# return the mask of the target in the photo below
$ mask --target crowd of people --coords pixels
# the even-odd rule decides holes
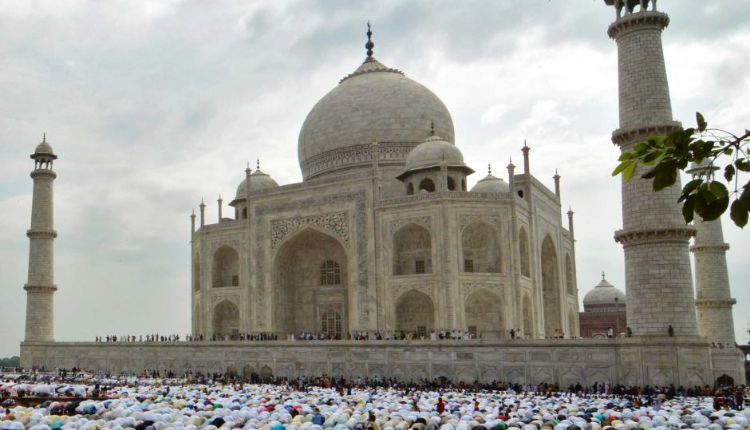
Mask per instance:
[[[445,379],[406,382],[390,379],[365,379],[349,380],[325,377],[269,380],[264,383],[250,384],[227,380],[226,375],[201,375],[191,379],[94,376],[79,372],[60,372],[53,374],[27,375],[17,380],[0,382],[0,430],[217,430],[221,429],[296,430],[603,430],[741,429],[750,427],[750,409],[745,406],[746,391],[741,388],[624,387],[598,384],[560,388],[553,384],[525,385],[499,383],[483,384],[452,383]],[[24,396],[38,396],[39,404],[23,406]]]
[[[222,334],[216,333],[210,335],[198,334],[188,334],[183,337],[175,334],[165,336],[157,334],[137,335],[111,335],[95,337],[95,342],[178,342],[182,341],[189,342],[222,341],[274,341],[283,340],[287,341],[338,340],[355,340],[359,341],[382,340],[468,340],[476,338],[474,334],[468,330],[433,330],[429,332],[395,330],[393,331],[353,331],[342,334],[303,332],[289,334],[280,336],[276,333],[266,332],[256,332],[248,333],[242,332]],[[512,334],[512,338],[520,338],[523,336]]]

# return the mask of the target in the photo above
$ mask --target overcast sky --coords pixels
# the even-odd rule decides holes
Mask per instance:
[[[562,204],[576,211],[577,275],[580,298],[599,281],[603,269],[612,284],[624,289],[622,248],[613,241],[613,232],[621,227],[620,180],[610,176],[619,152],[609,141],[617,125],[616,45],[605,33],[615,13],[600,0],[407,1],[364,2],[354,1],[32,1],[0,0],[0,313],[0,357],[18,353],[24,329],[26,271],[32,183],[28,175],[34,164],[28,157],[44,133],[60,157],[55,166],[56,270],[55,320],[57,340],[89,340],[105,334],[186,333],[189,329],[189,213],[205,196],[209,222],[215,222],[218,193],[230,201],[247,161],[260,157],[262,168],[283,185],[301,181],[296,149],[299,129],[311,106],[364,60],[365,21],[372,21],[376,58],[428,87],[442,99],[453,116],[457,144],[475,171],[469,186],[484,176],[488,161],[501,176],[511,155],[519,166],[524,138],[530,143],[532,172],[551,188],[556,167],[562,177]],[[710,124],[738,131],[750,126],[750,1],[661,0],[658,4],[673,19],[663,38],[675,119],[692,126],[695,111],[703,111]],[[744,341],[750,307],[750,228],[742,230],[724,222],[725,236],[732,248],[727,255],[733,296],[739,300],[734,312],[738,340]]]

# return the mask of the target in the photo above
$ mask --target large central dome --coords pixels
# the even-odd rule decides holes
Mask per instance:
[[[410,150],[431,135],[431,123],[434,123],[434,133],[440,135],[449,143],[454,143],[454,128],[449,112],[440,99],[426,87],[404,76],[402,72],[385,66],[369,55],[364,63],[353,73],[347,76],[315,105],[306,118],[299,135],[298,154],[304,180],[331,174],[339,174],[372,165],[372,142],[379,142],[378,152],[381,165],[403,165]]]

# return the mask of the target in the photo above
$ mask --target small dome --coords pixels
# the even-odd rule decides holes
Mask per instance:
[[[50,144],[46,140],[46,134],[43,138],[42,142],[38,144],[34,152],[30,157],[35,158],[41,156],[49,156],[45,158],[50,158],[56,159],[57,157],[54,152]]]
[[[509,186],[503,179],[496,177],[489,173],[486,177],[478,181],[470,191],[478,193],[505,193],[509,192]]]
[[[255,172],[250,175],[250,181],[249,183],[250,187],[249,191],[251,194],[258,191],[275,188],[279,187],[278,183],[267,174],[257,169]],[[240,183],[237,189],[236,199],[241,199],[245,198],[247,178]]]
[[[598,308],[596,310],[604,310],[601,308],[612,308],[607,310],[615,311],[623,308],[626,304],[626,296],[623,292],[616,288],[603,277],[601,282],[595,286],[595,288],[587,293],[583,300],[584,308],[586,311],[590,307]]]
[[[439,167],[444,159],[448,167],[466,167],[461,151],[453,144],[437,136],[431,136],[412,150],[407,157],[406,162],[406,171],[434,167]]]

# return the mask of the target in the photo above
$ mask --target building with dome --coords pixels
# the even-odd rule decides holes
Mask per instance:
[[[489,173],[469,191],[466,178],[473,174],[456,143],[450,114],[436,94],[374,59],[368,30],[367,57],[361,66],[343,79],[313,107],[302,126],[297,147],[303,182],[281,185],[257,165],[254,172],[249,167],[227,209],[219,198],[219,220],[208,223],[203,202],[198,215],[192,214],[191,239],[191,325],[194,338],[187,342],[59,342],[54,338],[54,284],[53,164],[58,158],[45,138],[32,155],[34,188],[31,220],[25,339],[21,345],[21,365],[27,368],[77,368],[114,373],[140,373],[145,369],[287,377],[330,375],[351,378],[437,379],[534,384],[555,382],[561,386],[599,384],[701,386],[720,381],[745,381],[742,352],[733,345],[732,305],[725,255],[727,248],[719,220],[686,226],[676,204],[679,186],[653,193],[650,182],[637,177],[622,186],[623,228],[614,233],[625,255],[627,321],[632,337],[570,339],[580,334],[576,279],[573,215],[570,211],[564,227],[560,203],[560,177],[555,173],[553,191],[531,174],[529,146],[523,145],[523,169],[518,175],[512,162],[502,176]],[[660,36],[670,19],[647,0],[604,0],[617,14],[607,33],[618,43],[620,125],[611,140],[626,150],[651,135],[674,130]],[[604,280],[584,300],[585,314],[618,313],[625,296]],[[352,332],[413,333],[413,338],[360,341],[347,339]],[[430,339],[428,333],[443,330],[473,333],[474,339]],[[290,338],[299,333],[324,334],[327,340],[300,342]],[[711,165],[691,168],[693,176],[712,175]],[[274,334],[273,340],[242,337],[248,333]],[[695,258],[696,290],[691,275],[690,252]],[[510,329],[524,333],[523,339],[509,339]]]
[[[602,280],[584,296],[583,301],[584,312],[579,313],[580,337],[600,337],[619,336],[627,332],[626,305],[626,295],[607,281],[603,272]]]
[[[354,332],[403,332],[426,337],[435,330],[467,330],[480,339],[507,338],[511,329],[521,329],[530,338],[550,337],[560,330],[568,336],[578,336],[578,305],[572,225],[562,226],[558,175],[554,192],[529,172],[529,148],[524,145],[524,170],[518,175],[510,163],[506,181],[489,173],[469,191],[466,178],[473,173],[455,142],[452,119],[447,108],[435,94],[400,71],[383,65],[372,56],[372,42],[368,40],[368,55],[363,63],[314,105],[300,129],[298,151],[303,182],[281,186],[257,166],[254,172],[248,167],[232,201],[233,215],[207,224],[203,204],[192,232],[192,332],[213,338],[232,338],[244,333],[272,333],[282,339],[298,333],[324,334],[328,338],[344,339]]]

